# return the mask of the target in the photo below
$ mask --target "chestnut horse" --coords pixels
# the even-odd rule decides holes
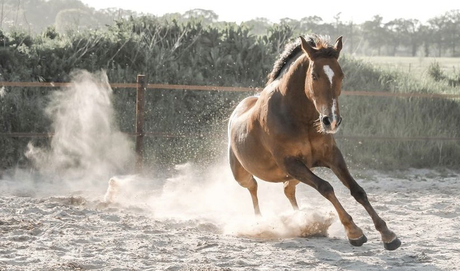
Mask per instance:
[[[338,98],[341,92],[341,86],[344,75],[338,62],[339,55],[342,48],[342,37],[338,38],[332,47],[324,37],[314,36],[305,38],[301,37],[299,41],[290,45],[275,64],[265,88],[258,96],[249,97],[240,102],[232,114],[229,123],[229,161],[233,175],[238,183],[249,190],[256,215],[260,215],[257,193],[257,183],[253,176],[269,182],[284,182],[284,192],[294,209],[298,209],[295,193],[295,187],[300,181],[314,188],[334,206],[345,229],[350,243],[355,246],[359,246],[368,241],[366,237],[337,199],[332,186],[310,170],[315,167],[329,167],[345,186],[349,188],[353,197],[364,207],[371,217],[376,229],[380,232],[385,249],[395,250],[402,244],[395,234],[389,230],[385,222],[376,212],[369,202],[366,193],[350,174],[343,157],[332,135],[337,132],[342,120],[339,111]]]

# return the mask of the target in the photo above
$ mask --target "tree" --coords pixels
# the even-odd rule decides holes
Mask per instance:
[[[305,33],[302,33],[300,28],[301,22],[293,19],[287,18],[283,18],[280,20],[280,24],[288,25],[292,30],[295,35],[300,35]]]
[[[4,15],[5,5],[5,0],[1,0],[1,4],[0,17],[0,29],[3,28]]]
[[[182,23],[186,21],[188,19],[185,19],[183,15],[181,13],[177,13],[178,12],[174,13],[166,13],[159,18],[165,21],[176,21],[180,23]]]
[[[251,34],[259,36],[264,35],[266,34],[271,25],[270,21],[266,18],[263,18],[259,17],[252,20],[242,22],[242,26],[243,25],[247,26],[250,30],[250,32]]]
[[[416,56],[417,51],[421,44],[420,29],[420,21],[413,19],[395,19],[385,24],[391,42],[389,42],[393,45],[392,56],[396,55],[398,46],[401,45],[407,48],[409,48],[411,56]]]
[[[431,29],[431,39],[430,39],[432,43],[437,45],[438,57],[442,57],[443,48],[445,41],[445,36],[443,32],[447,24],[447,20],[448,20],[446,16],[438,16],[433,18],[428,21],[430,29]]]
[[[426,57],[430,56],[431,44],[431,40],[427,37],[430,37],[432,32],[432,30],[426,25],[422,25],[424,24],[420,25],[418,33],[420,42],[423,47],[423,55]]]
[[[24,0],[24,15],[27,19],[31,26],[32,32],[37,33],[43,32],[45,28],[52,25],[56,22],[56,17],[60,11],[68,9],[76,9],[83,10],[90,13],[93,11],[78,0],[51,0],[47,1],[39,0]]]
[[[271,26],[268,32],[268,37],[269,35],[268,42],[269,46],[271,46],[273,52],[278,55],[279,54],[283,51],[285,46],[287,43],[293,36],[293,31],[289,25],[285,24],[276,24],[272,26]]]
[[[335,23],[335,32],[333,36],[339,37],[337,36],[341,35],[339,33],[341,32],[342,24],[342,23],[340,19],[341,12],[337,13],[334,17]]]
[[[188,19],[189,20],[195,20],[200,22],[204,25],[209,25],[215,22],[217,22],[218,18],[218,16],[215,12],[211,10],[199,9],[194,9],[192,10],[186,11],[184,14],[184,18]]]
[[[424,35],[424,30],[422,26],[421,22],[415,19],[410,19],[412,20],[408,20],[406,24],[407,28],[407,32],[409,37],[409,43],[411,50],[411,56],[416,56],[418,49],[423,45]]]
[[[383,25],[383,19],[380,15],[375,15],[372,21],[365,21],[362,26],[363,30],[363,34],[365,38],[368,42],[370,46],[376,49],[379,56],[381,55],[381,48],[386,44],[387,32]]]
[[[73,31],[79,31],[86,28],[95,28],[98,24],[96,18],[91,14],[83,10],[77,9],[69,9],[60,11],[56,17],[55,25],[57,33],[67,33]]]
[[[301,30],[305,33],[313,32],[317,32],[319,30],[320,26],[320,25],[323,21],[323,19],[321,17],[317,16],[308,16],[310,17],[305,17],[300,20],[300,26]]]
[[[446,18],[446,28],[445,32],[446,36],[446,43],[450,46],[452,55],[453,57],[457,56],[456,48],[458,43],[460,39],[460,10],[451,10],[445,14]]]

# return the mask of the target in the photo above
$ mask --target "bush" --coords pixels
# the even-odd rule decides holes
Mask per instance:
[[[204,26],[197,22],[160,21],[149,17],[121,20],[104,30],[91,30],[59,35],[50,27],[42,36],[32,37],[22,33],[0,34],[0,55],[1,81],[30,81],[67,82],[72,69],[83,69],[94,72],[104,69],[112,83],[134,82],[137,74],[145,74],[148,82],[174,84],[218,85],[253,87],[263,86],[281,48],[292,39],[292,30],[286,25],[276,25],[264,36],[253,36],[247,27],[230,24],[219,26]],[[169,138],[153,137],[146,138],[146,160],[153,165],[169,166],[189,161],[211,163],[226,152],[226,124],[233,108],[242,98],[253,93],[242,93],[190,91],[149,90],[146,94],[146,114],[145,131],[172,134],[180,137]],[[437,136],[458,137],[460,108],[457,101],[442,99],[388,98],[343,96],[340,101],[344,124],[340,135],[403,137]],[[369,167],[429,167],[439,165],[454,167],[460,156],[460,145],[456,142],[395,141],[370,140],[362,141],[337,139],[344,153],[353,164]],[[366,62],[348,56],[344,56],[339,60],[346,75],[343,85],[344,90],[366,90],[371,91],[440,93],[446,90],[445,84],[415,81],[407,75],[379,69]],[[50,132],[50,122],[42,113],[48,102],[48,89],[7,89],[0,98],[0,133],[17,132]],[[122,131],[134,132],[135,90],[116,89],[113,102]],[[0,156],[0,168],[7,168],[24,161],[23,155],[27,140],[0,137],[0,148],[5,151]],[[435,63],[429,72],[434,76],[443,77]]]
[[[445,79],[446,77],[442,71],[440,66],[438,62],[434,61],[429,65],[428,72],[429,76],[432,78],[436,81],[440,81]]]

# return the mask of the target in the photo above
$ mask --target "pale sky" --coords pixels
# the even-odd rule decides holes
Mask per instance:
[[[411,1],[399,0],[326,0],[280,1],[281,4],[270,4],[276,2],[272,0],[259,1],[243,0],[150,0],[81,0],[86,4],[97,9],[113,7],[128,9],[160,16],[166,13],[172,13],[176,12],[183,13],[188,10],[198,8],[212,10],[218,14],[221,21],[234,21],[238,23],[258,17],[264,17],[273,22],[277,22],[282,18],[287,17],[298,20],[302,18],[315,15],[319,16],[326,22],[333,22],[333,17],[341,11],[340,17],[342,22],[350,22],[360,23],[373,18],[375,14],[382,16],[385,22],[396,18],[417,19],[424,23],[429,19],[454,9],[460,10],[460,0]]]

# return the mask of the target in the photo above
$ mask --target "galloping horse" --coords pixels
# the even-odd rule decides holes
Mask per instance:
[[[229,123],[229,160],[233,176],[239,184],[250,191],[256,216],[260,214],[257,192],[257,183],[254,176],[269,182],[284,182],[284,192],[294,209],[298,209],[295,193],[295,187],[300,181],[314,188],[333,204],[345,229],[350,243],[355,246],[359,246],[368,241],[366,237],[337,199],[332,186],[310,170],[315,167],[329,167],[345,186],[349,188],[353,197],[364,207],[371,217],[376,229],[380,232],[385,249],[396,250],[402,244],[395,234],[389,230],[385,222],[376,212],[369,202],[366,193],[350,174],[343,157],[333,137],[338,130],[342,120],[339,111],[338,98],[341,92],[341,86],[344,75],[338,62],[339,55],[342,48],[342,37],[338,38],[332,47],[324,37],[313,36],[305,38],[301,37],[299,41],[288,46],[274,66],[266,86],[259,96],[249,97],[240,102],[232,114]]]

